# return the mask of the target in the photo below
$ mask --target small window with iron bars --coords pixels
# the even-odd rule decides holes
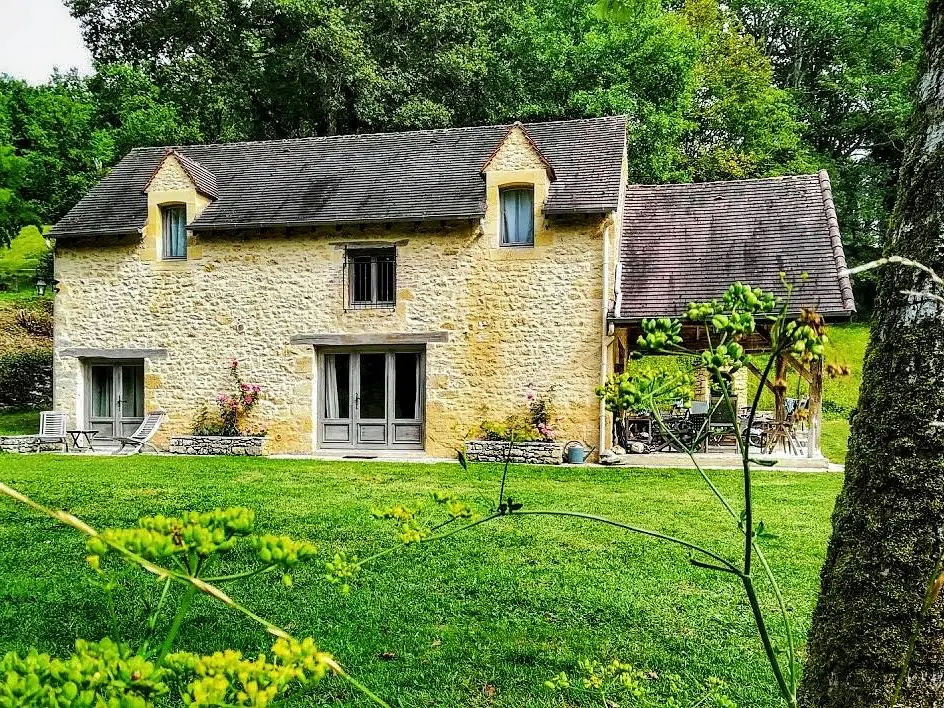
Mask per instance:
[[[396,247],[387,248],[345,248],[344,270],[346,309],[369,309],[394,308],[396,303]]]

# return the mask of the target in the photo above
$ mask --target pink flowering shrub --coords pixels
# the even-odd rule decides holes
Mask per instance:
[[[500,422],[486,421],[480,425],[479,434],[482,439],[489,440],[514,440],[518,442],[550,442],[554,440],[556,433],[552,424],[554,415],[553,406],[550,399],[551,390],[547,395],[530,390],[525,395],[525,411],[508,416],[505,420]]]
[[[238,360],[233,359],[229,368],[232,384],[232,391],[218,394],[215,400],[218,410],[216,415],[211,414],[206,405],[199,411],[193,426],[194,434],[236,437],[243,436],[263,436],[266,432],[264,428],[251,428],[245,423],[258,402],[262,388],[257,384],[246,383],[241,379]]]

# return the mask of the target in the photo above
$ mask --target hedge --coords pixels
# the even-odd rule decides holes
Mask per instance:
[[[52,400],[52,375],[53,355],[51,349],[33,349],[0,355],[0,408],[49,408]]]

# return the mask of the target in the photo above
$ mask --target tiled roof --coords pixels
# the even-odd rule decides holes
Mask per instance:
[[[623,217],[620,292],[617,319],[634,320],[646,317],[681,315],[689,302],[718,298],[732,282],[739,281],[784,295],[778,273],[785,272],[789,280],[798,284],[792,301],[796,307],[814,305],[825,315],[848,316],[854,309],[849,277],[840,273],[846,266],[828,177],[825,171],[818,174],[749,180],[654,186],[628,186]],[[809,279],[800,285],[801,273],[808,273]]]
[[[274,225],[306,225],[379,221],[478,218],[484,216],[485,186],[480,170],[510,128],[506,125],[210,145],[177,146],[173,149],[189,173],[195,163],[199,171],[190,174],[202,189],[214,189],[216,198],[190,227],[196,230],[228,229]],[[624,117],[601,118],[529,124],[524,127],[556,174],[546,205],[546,213],[603,213],[617,210],[626,127]],[[146,196],[142,191],[164,156],[166,148],[145,148],[133,150],[55,226],[49,235],[56,237],[136,232],[146,220]]]

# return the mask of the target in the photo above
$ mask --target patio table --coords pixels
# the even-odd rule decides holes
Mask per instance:
[[[90,429],[77,429],[75,430],[66,430],[67,434],[72,438],[72,449],[77,450],[85,448],[94,452],[93,440],[99,431]],[[79,444],[79,440],[84,437],[85,441],[85,445],[83,446]]]

